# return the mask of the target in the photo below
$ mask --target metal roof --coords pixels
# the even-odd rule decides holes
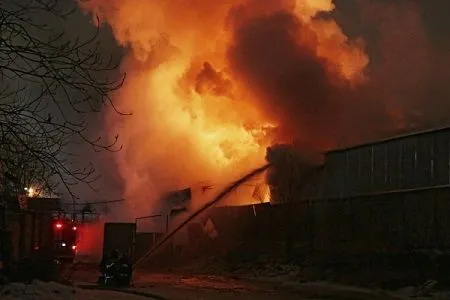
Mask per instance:
[[[450,131],[450,125],[446,125],[448,126],[424,130],[412,132],[404,134],[394,136],[370,142],[355,145],[336,149],[331,150],[325,153],[325,154],[329,154],[338,152],[342,152],[351,150],[368,146],[371,146],[390,142],[399,140],[410,137],[424,135],[432,133],[436,133],[446,131]]]

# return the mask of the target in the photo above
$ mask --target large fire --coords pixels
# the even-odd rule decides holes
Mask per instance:
[[[152,205],[151,200],[163,192],[206,180],[221,181],[263,163],[266,147],[276,141],[284,141],[296,138],[305,139],[315,148],[324,148],[331,142],[312,126],[313,121],[309,115],[315,108],[326,88],[315,86],[317,79],[324,77],[329,86],[353,86],[364,81],[364,70],[368,62],[361,42],[349,40],[334,20],[317,17],[321,13],[331,12],[334,8],[332,0],[191,0],[92,0],[79,2],[83,9],[99,16],[100,20],[110,25],[118,42],[128,49],[128,57],[123,63],[123,68],[128,73],[127,82],[115,101],[120,111],[134,113],[123,121],[115,114],[110,114],[107,124],[110,132],[119,132],[126,149],[117,155],[118,168],[126,183],[125,198],[132,199],[139,211],[133,214],[142,214],[144,208],[148,211]],[[278,102],[286,101],[302,102],[292,106],[278,107]],[[292,71],[293,64],[303,68]],[[289,89],[298,89],[294,97]]]

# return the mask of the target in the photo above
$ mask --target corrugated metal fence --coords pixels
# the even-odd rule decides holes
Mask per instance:
[[[293,243],[296,250],[361,252],[368,251],[402,251],[432,249],[450,249],[450,188],[425,190],[332,200],[318,200],[311,202],[296,202],[292,206],[263,204],[251,206],[215,208],[209,215],[220,234],[216,242],[227,248],[243,247],[251,247],[253,252],[280,253],[285,251],[288,231],[292,230]]]
[[[360,146],[352,148],[333,151],[326,154],[325,167],[324,198],[345,198],[376,193],[414,189],[419,188],[436,187],[450,185],[450,128],[422,134],[418,134]]]

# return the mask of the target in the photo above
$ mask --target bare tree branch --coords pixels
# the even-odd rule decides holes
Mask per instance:
[[[62,184],[69,193],[73,195],[72,186],[81,182],[90,186],[98,177],[92,164],[87,162],[86,167],[80,169],[75,167],[73,159],[77,154],[70,151],[82,143],[90,145],[94,151],[117,151],[121,149],[116,135],[111,142],[100,137],[90,137],[87,132],[87,116],[109,106],[121,115],[110,98],[111,93],[122,86],[126,75],[110,77],[118,67],[111,56],[105,60],[100,51],[98,39],[98,30],[88,39],[70,38],[63,29],[58,29],[49,22],[63,24],[76,7],[67,8],[67,1],[62,6],[58,0],[2,0],[0,4],[0,167],[1,173],[17,179],[16,188],[22,188],[31,184],[38,184],[44,189],[53,192],[58,184]]]

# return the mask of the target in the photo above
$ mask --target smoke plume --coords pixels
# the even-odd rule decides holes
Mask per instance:
[[[434,2],[401,0],[394,3],[388,3],[381,1],[359,1],[362,19],[362,25],[375,31],[376,37],[372,43],[373,61],[370,70],[370,89],[378,101],[384,103],[390,116],[397,126],[392,130],[401,131],[406,131],[436,127],[450,124],[447,111],[449,103],[447,98],[450,93],[447,82],[450,70],[446,67],[450,57],[449,53],[450,48],[441,41],[435,43],[432,36],[438,32],[445,33],[448,41],[448,31],[444,28],[429,28],[431,21],[426,18],[426,11],[431,9],[434,13],[430,17],[434,19],[439,16],[439,9],[443,9],[449,3],[439,0]]]
[[[111,112],[105,126],[112,132],[119,131],[125,147],[116,157],[118,169],[125,183],[125,196],[135,205],[131,215],[141,215],[159,208],[156,199],[164,192],[204,181],[223,182],[264,162],[265,148],[276,143],[294,143],[303,152],[319,152],[427,124],[430,115],[443,118],[442,111],[426,105],[422,99],[428,91],[440,96],[443,79],[433,75],[447,73],[431,48],[422,24],[418,6],[409,1],[384,4],[378,1],[357,1],[360,24],[376,31],[377,38],[360,38],[365,34],[347,36],[336,21],[341,15],[332,0],[196,0],[190,1],[93,0],[79,2],[85,11],[99,16],[102,23],[111,27],[119,44],[128,49],[128,56],[122,67],[128,74],[127,83],[116,98],[120,111],[133,113],[132,117],[121,118]]]

